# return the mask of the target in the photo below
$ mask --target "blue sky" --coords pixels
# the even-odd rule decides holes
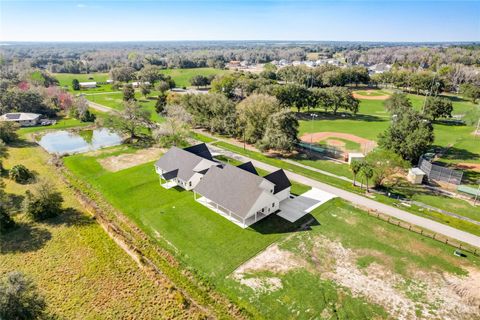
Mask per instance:
[[[42,1],[0,0],[0,41],[129,41],[152,40],[325,40],[348,41],[480,41],[480,1],[363,1],[359,0],[341,1],[244,1],[240,0],[234,1],[141,1]]]

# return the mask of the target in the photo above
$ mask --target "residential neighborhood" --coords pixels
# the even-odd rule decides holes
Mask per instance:
[[[480,320],[480,29],[480,3],[473,1],[377,1],[146,1],[0,1],[0,320],[69,319],[324,319],[359,320],[382,319],[422,320],[441,319]]]

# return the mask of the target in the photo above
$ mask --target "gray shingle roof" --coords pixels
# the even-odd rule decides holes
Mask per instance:
[[[171,147],[154,165],[159,168],[165,172],[170,172],[178,169],[177,177],[184,181],[188,181],[197,172],[194,171],[195,167],[203,161],[209,161],[215,164],[211,161],[183,149],[176,147]]]
[[[227,164],[223,168],[217,167],[211,167],[194,189],[194,191],[225,208],[230,210],[237,215],[245,219],[250,210],[263,192],[268,192],[259,186],[266,179],[234,166]]]
[[[267,175],[264,178],[271,182],[275,185],[274,191],[274,195],[275,194],[279,192],[282,191],[291,186],[291,183],[285,173],[282,169],[280,169]]]

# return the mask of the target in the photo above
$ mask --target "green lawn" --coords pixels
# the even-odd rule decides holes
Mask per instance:
[[[213,279],[220,279],[224,277],[244,261],[280,237],[281,232],[294,227],[292,224],[281,221],[284,219],[274,217],[256,224],[254,228],[242,229],[229,221],[196,202],[193,198],[193,193],[173,188],[166,190],[159,185],[158,175],[154,172],[153,163],[148,163],[114,173],[108,172],[102,168],[95,158],[85,155],[76,155],[65,158],[65,164],[69,169],[101,192],[105,198],[139,225],[151,236],[159,240],[166,239],[171,245],[170,249],[179,253],[181,257],[188,265]]]
[[[80,120],[73,118],[60,118],[57,121],[56,125],[46,126],[24,127],[19,129],[18,132],[21,135],[47,130],[54,130],[67,129],[77,127],[81,127],[86,126],[94,124],[90,122],[81,122]]]
[[[175,81],[176,87],[191,87],[190,79],[197,75],[209,76],[212,75],[225,74],[231,71],[226,70],[211,68],[188,68],[186,69],[166,69],[161,71],[163,74],[171,76],[174,81]]]
[[[295,225],[275,216],[271,216],[247,229],[242,229],[194,201],[192,192],[173,189],[165,190],[160,185],[152,163],[148,163],[114,173],[105,171],[96,160],[100,157],[107,157],[108,153],[96,156],[76,155],[64,158],[64,163],[79,179],[83,179],[103,194],[106,200],[124,213],[160,245],[172,251],[186,264],[207,279],[257,318],[280,319],[296,318],[307,319],[331,310],[334,304],[339,319],[366,319],[387,317],[384,308],[361,297],[354,297],[348,289],[340,289],[337,283],[323,277],[322,266],[328,267],[336,257],[323,254],[319,264],[312,264],[312,248],[322,243],[318,237],[324,237],[332,241],[339,241],[345,247],[358,253],[360,257],[372,255],[376,258],[363,258],[360,264],[379,263],[395,274],[408,278],[412,269],[433,272],[439,271],[454,274],[466,274],[465,268],[478,267],[478,259],[470,255],[466,260],[452,257],[452,248],[443,244],[399,228],[372,217],[338,199],[329,202],[305,217]],[[304,268],[278,273],[273,268],[251,273],[247,276],[260,278],[274,276],[281,280],[281,287],[277,290],[262,292],[255,291],[229,276],[237,267],[276,241],[283,250],[288,250],[309,264]],[[313,224],[311,230],[298,233],[296,227],[308,221]],[[113,147],[112,154],[119,154]]]
[[[54,73],[53,76],[58,80],[61,87],[68,87],[68,91],[72,93],[84,93],[103,92],[107,92],[114,91],[110,84],[101,85],[97,85],[97,88],[84,89],[77,91],[73,90],[72,86],[72,82],[75,78],[80,82],[106,82],[106,80],[110,78],[108,73],[98,73],[82,74],[60,73]]]
[[[223,148],[265,163],[297,173],[348,191],[363,194],[364,191],[357,187],[353,187],[351,183],[310,170],[291,163],[288,163],[280,159],[266,156],[260,153],[249,150],[244,150],[240,147],[222,141],[213,143],[216,145]],[[398,188],[391,191],[397,192],[401,195],[423,202],[434,207],[438,205],[440,209],[444,209],[462,215],[476,219],[480,210],[478,207],[474,207],[462,200],[456,199],[449,199],[446,201],[438,201],[437,197],[433,196],[427,196],[423,193],[415,192],[412,193],[412,187],[405,191]],[[429,218],[434,220],[471,233],[480,236],[480,228],[475,224],[442,214],[435,211],[428,211],[416,206],[407,207],[401,206],[402,209],[418,215]],[[324,160],[310,160],[304,159],[299,162],[328,171],[351,178],[351,172],[349,175],[347,165],[340,165]],[[383,203],[395,206],[400,206],[400,203],[396,200],[380,194],[375,194],[374,199]],[[448,200],[455,204],[448,210]],[[422,199],[414,198],[423,195]]]
[[[106,93],[98,94],[86,95],[86,98],[91,101],[117,110],[123,110],[124,103],[123,98],[123,92],[114,92],[112,93]],[[146,98],[139,92],[134,93],[138,103],[138,104],[147,110],[151,113],[151,120],[158,122],[163,122],[163,118],[157,114],[155,109],[156,99],[158,92],[153,91]]]

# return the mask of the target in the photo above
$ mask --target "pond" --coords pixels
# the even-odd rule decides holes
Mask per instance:
[[[96,150],[102,148],[121,144],[122,138],[117,134],[103,128],[101,129],[74,131],[69,131],[63,130],[47,133],[41,137],[38,143],[41,146],[49,153],[62,155],[67,154],[79,153]]]

